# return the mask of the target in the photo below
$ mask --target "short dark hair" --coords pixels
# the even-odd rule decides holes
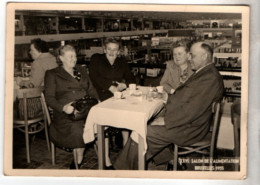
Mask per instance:
[[[119,48],[119,50],[122,48],[120,38],[118,37],[109,37],[105,39],[104,44],[105,48],[107,45],[107,44],[112,43],[118,44]]]
[[[31,44],[33,44],[36,50],[43,53],[45,52],[49,52],[49,48],[48,47],[47,42],[44,41],[39,38],[37,38],[32,40],[31,39]]]
[[[179,40],[175,42],[171,45],[172,50],[178,47],[184,47],[186,52],[189,52],[190,50],[190,45],[191,47],[190,42],[189,40]]]

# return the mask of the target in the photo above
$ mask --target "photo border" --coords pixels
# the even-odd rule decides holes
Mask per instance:
[[[101,4],[99,3],[95,4],[85,3],[87,4],[77,3],[8,3],[7,8],[6,21],[7,25],[6,30],[6,64],[5,105],[5,120],[4,153],[4,171],[5,175],[30,176],[62,176],[73,177],[77,176],[84,177],[110,177],[151,178],[169,178],[202,179],[228,179],[246,179],[247,159],[247,126],[248,104],[249,50],[249,6],[229,6],[225,5],[221,6],[213,5],[169,5],[147,4],[143,5],[137,4]],[[240,172],[195,172],[191,171],[183,172],[178,171],[174,172],[160,171],[117,171],[83,170],[75,171],[59,169],[60,170],[47,169],[41,170],[35,169],[31,170],[25,169],[12,169],[12,157],[12,131],[13,127],[12,123],[13,107],[11,106],[13,101],[13,88],[14,60],[14,45],[15,41],[14,30],[14,16],[15,10],[33,10],[75,10],[88,11],[89,10],[103,11],[125,11],[129,10],[134,11],[170,11],[175,10],[172,12],[206,12],[237,13],[242,13],[242,74],[241,81],[242,79],[241,104],[242,105],[241,112],[241,134],[240,163],[241,167]]]

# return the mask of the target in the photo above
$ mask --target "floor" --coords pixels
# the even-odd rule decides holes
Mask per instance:
[[[35,135],[35,137],[30,136],[31,163],[27,163],[26,155],[25,144],[24,134],[18,130],[14,130],[13,143],[13,168],[16,169],[68,169],[70,164],[73,159],[73,154],[62,149],[56,147],[56,164],[52,166],[51,154],[48,150],[47,145],[45,138],[44,132],[41,132]],[[86,148],[84,158],[81,169],[91,169],[93,170],[98,169],[98,159],[92,143],[87,145],[86,144]],[[110,151],[110,156],[112,163],[115,161],[120,150],[120,148],[115,145]],[[166,164],[162,165],[156,166],[151,163],[149,165],[149,170],[163,170],[166,168]]]
[[[73,155],[71,152],[67,152],[59,148],[56,148],[56,164],[52,166],[51,156],[51,152],[48,151],[46,142],[44,132],[41,132],[35,135],[35,137],[30,136],[31,163],[27,163],[26,159],[25,144],[24,134],[21,132],[15,129],[13,139],[13,168],[16,169],[69,169],[69,166],[73,159]],[[81,169],[85,169],[98,170],[98,161],[96,153],[94,149],[93,144],[86,145],[84,160]],[[162,171],[166,170],[167,166],[166,164],[156,165],[151,162],[148,165],[148,170],[153,170]],[[110,149],[110,156],[112,163],[116,160],[120,149],[117,145]],[[217,154],[218,158],[222,158],[223,156],[228,157],[233,157],[233,151],[223,150],[217,150]],[[230,165],[224,164],[225,168],[225,171],[234,171],[234,165]],[[187,164],[185,170],[190,171],[194,171],[194,165]],[[186,158],[189,157],[196,159],[196,156],[186,156]]]

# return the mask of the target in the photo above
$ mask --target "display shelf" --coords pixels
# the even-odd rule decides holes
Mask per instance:
[[[241,72],[225,71],[219,71],[222,76],[236,76],[241,77]]]
[[[241,53],[215,53],[214,52],[213,57],[222,58],[237,57],[241,57]]]
[[[166,33],[169,31],[167,30],[143,30],[139,31],[133,31],[113,32],[103,32],[87,33],[83,33],[63,34],[56,34],[44,35],[40,35],[20,36],[16,36],[15,39],[15,44],[30,44],[31,40],[37,38],[41,38],[41,39],[46,41],[47,42],[61,41],[66,40],[71,40],[90,39],[98,38],[111,37],[117,37],[128,36],[143,35],[161,33]]]

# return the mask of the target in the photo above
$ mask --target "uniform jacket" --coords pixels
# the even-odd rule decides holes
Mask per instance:
[[[112,85],[114,81],[122,82],[124,80],[127,85],[130,83],[135,83],[135,80],[133,76],[130,71],[128,64],[125,60],[126,59],[117,57],[113,65],[110,64],[105,55],[106,54],[94,54],[91,58],[89,72],[89,74],[94,86],[97,90],[99,96],[102,101],[107,99],[113,96],[113,94],[108,90],[111,85]]]
[[[173,95],[169,95],[169,97],[166,106],[166,111],[164,119],[165,123],[165,127],[170,131],[166,133],[166,137],[170,139],[174,143],[181,145],[189,145],[194,143],[204,138],[208,132],[210,127],[209,120],[211,116],[212,104],[214,101],[218,101],[222,99],[224,90],[223,80],[217,69],[215,68],[214,64],[210,64],[191,76],[186,82],[178,87]]]
[[[180,84],[180,76],[181,74],[180,67],[175,64],[174,61],[168,61],[167,64],[166,69],[162,78],[160,82],[160,85],[162,85],[167,93],[170,93],[171,89],[176,89]],[[193,74],[193,72],[191,68],[190,63],[188,63],[187,74],[188,75],[187,78]]]

